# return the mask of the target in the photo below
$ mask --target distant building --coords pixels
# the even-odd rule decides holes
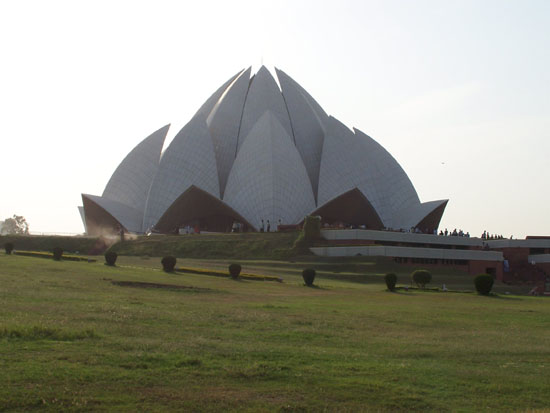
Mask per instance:
[[[162,152],[169,125],[153,133],[130,152],[115,171],[101,196],[83,194],[83,221],[89,234],[120,231],[143,233],[150,230],[165,233],[178,233],[179,229],[187,226],[212,231],[229,231],[236,222],[245,231],[260,231],[263,223],[271,223],[271,227],[299,224],[307,214],[321,215],[324,223],[339,223],[375,229],[389,228],[404,229],[416,227],[429,232],[437,229],[448,200],[441,200],[422,203],[406,173],[392,156],[378,143],[366,134],[356,129],[351,130],[326,112],[304,89],[281,70],[275,69],[279,85],[267,69],[263,66],[251,77],[251,69],[243,70],[231,78],[212,95]]]
[[[547,291],[550,295],[550,237],[530,236],[523,240],[517,239],[505,239],[487,240],[476,238],[409,233],[388,231],[322,229],[322,235],[328,242],[328,246],[311,248],[312,252],[317,255],[331,257],[354,256],[389,257],[399,264],[415,267],[429,268],[434,267],[449,267],[464,270],[472,275],[487,273],[506,283],[526,283],[539,286],[540,291]]]

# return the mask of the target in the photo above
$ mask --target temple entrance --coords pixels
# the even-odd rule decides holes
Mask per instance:
[[[242,232],[246,232],[254,229],[248,222],[225,203],[208,193],[192,185],[188,190],[183,193],[170,207],[163,215],[155,226],[155,230],[165,233],[180,233],[180,228],[185,228],[189,226],[195,230],[214,232],[232,232],[236,226]]]
[[[364,195],[356,188],[355,188],[330,201],[311,214],[321,216],[322,224],[326,224],[333,225],[341,223],[345,226],[352,225],[356,227],[365,226],[365,228],[379,230],[383,229],[383,224],[375,209]]]

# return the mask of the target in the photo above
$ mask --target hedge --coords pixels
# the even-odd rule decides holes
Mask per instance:
[[[179,267],[176,272],[196,274],[214,276],[229,277],[228,272],[224,271],[220,271],[209,269],[196,268],[188,267]],[[272,281],[283,282],[282,278],[274,276],[257,274],[245,273],[240,273],[239,278],[251,280],[264,281]]]
[[[18,251],[13,251],[13,254],[23,256],[53,259],[53,253],[34,251],[22,251],[16,250]],[[63,255],[61,260],[72,261],[77,261],[96,262],[96,259],[91,259],[87,257],[74,255]]]

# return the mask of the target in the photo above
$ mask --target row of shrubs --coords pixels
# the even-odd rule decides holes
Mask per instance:
[[[164,272],[174,272],[177,260],[172,256],[167,256],[161,259],[161,262]],[[54,247],[53,252],[53,259],[56,260],[76,258],[80,260],[84,259],[82,257],[74,256],[67,256],[63,257],[63,249],[59,247]],[[241,273],[242,266],[237,263],[231,263],[228,268],[229,274],[233,279],[237,279]],[[112,251],[108,251],[104,254],[105,258],[105,264],[109,266],[115,266],[118,256],[116,252]],[[18,254],[23,255],[44,257],[48,258],[52,256],[48,253],[40,252],[18,252]],[[13,243],[9,242],[4,245],[6,254],[10,255],[14,252],[14,247]],[[260,277],[263,279],[270,279],[274,277]]]
[[[175,271],[175,267],[177,262],[176,258],[172,256],[166,256],[161,259],[161,264],[164,271],[170,273]],[[233,279],[237,279],[241,273],[242,268],[240,264],[236,263],[229,264],[228,270],[229,274]],[[110,266],[114,266],[118,257],[116,253],[112,251],[107,251],[105,254],[105,264]]]
[[[475,277],[474,284],[477,292],[483,295],[488,295],[492,288],[494,280],[492,276],[487,274],[482,274]],[[423,288],[431,282],[432,276],[430,272],[426,270],[416,270],[411,275],[412,280],[418,287]],[[172,256],[167,256],[162,258],[161,262],[164,272],[174,272],[177,260]],[[311,287],[313,285],[316,274],[315,270],[311,268],[307,268],[302,271],[302,275],[305,285]],[[393,273],[387,273],[384,278],[388,290],[394,291],[397,283],[397,276]],[[242,268],[240,264],[236,263],[231,263],[228,268],[229,275],[235,280],[239,277]],[[105,254],[105,264],[114,267],[118,256],[116,252],[108,250]],[[60,261],[63,255],[63,249],[59,247],[53,247],[53,259]],[[6,254],[11,254],[14,249],[13,243],[9,242],[4,245]]]
[[[52,253],[53,251],[53,259],[56,260],[61,260],[61,258],[63,254],[63,249],[60,247],[54,247]],[[6,254],[11,255],[14,250],[14,244],[10,242],[4,243],[4,247]]]
[[[76,255],[62,255],[65,253],[61,247],[54,247],[51,253],[44,252],[40,251],[14,251],[14,243],[8,242],[3,245],[7,255],[15,254],[23,256],[28,256],[42,258],[52,258],[58,261],[62,259],[72,261],[83,261],[96,262],[88,258]]]
[[[480,274],[474,278],[474,283],[476,291],[480,294],[488,296],[491,291],[494,281],[493,277],[488,274]],[[412,281],[419,287],[423,289],[427,284],[431,282],[432,276],[430,272],[426,270],[416,270],[411,275]],[[384,278],[388,290],[394,291],[397,283],[397,276],[393,273],[387,273]]]

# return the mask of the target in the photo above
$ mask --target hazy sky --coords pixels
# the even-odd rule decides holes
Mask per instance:
[[[377,140],[396,158],[412,180],[421,200],[450,199],[440,227],[459,228],[479,236],[483,230],[508,236],[550,235],[550,1],[463,0],[459,1],[199,1],[0,1],[0,163],[1,167],[0,220],[15,214],[26,216],[31,231],[80,233],[84,230],[76,207],[81,204],[81,193],[100,195],[117,165],[136,144],[163,125],[171,123],[170,140],[213,92],[232,75],[251,64],[256,71],[263,62],[268,68],[279,67],[305,88],[327,112],[351,127],[357,127]]]

